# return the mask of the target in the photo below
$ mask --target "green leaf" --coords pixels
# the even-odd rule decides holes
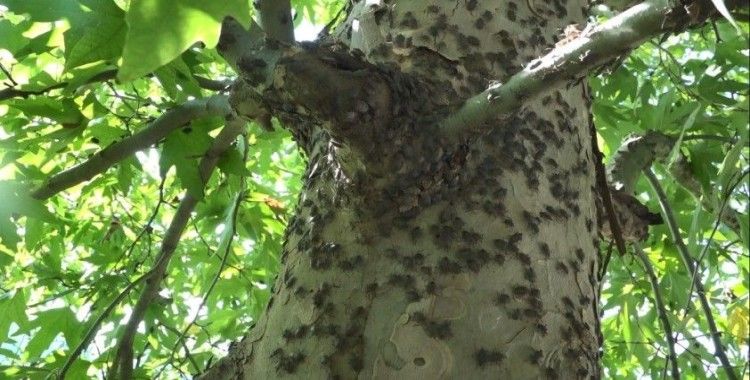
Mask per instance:
[[[5,103],[23,112],[28,116],[37,116],[49,118],[63,125],[70,126],[78,126],[84,121],[84,117],[73,100],[68,98],[60,100],[56,100],[46,97],[37,97],[26,99],[18,99]]]
[[[242,153],[237,149],[229,149],[221,156],[219,160],[217,165],[224,173],[237,175],[239,176],[248,174],[243,161]]]
[[[686,120],[683,124],[678,138],[674,145],[667,161],[667,166],[670,167],[675,161],[678,156],[682,142],[685,132],[691,128],[695,122],[696,117],[702,108],[698,105],[690,114]]]
[[[23,291],[16,291],[12,296],[9,294],[0,295],[0,308],[3,312],[0,315],[0,336],[4,341],[7,336],[11,323],[14,323],[22,328],[28,324],[28,318],[26,314],[26,300]]]
[[[5,49],[13,53],[24,46],[29,42],[27,38],[21,34],[29,27],[29,22],[24,22],[19,24],[15,24],[6,19],[0,19],[0,48]]]
[[[727,192],[729,191],[730,181],[738,172],[737,164],[739,160],[742,150],[746,148],[748,142],[744,135],[739,142],[732,147],[721,164],[718,179],[718,183],[721,187],[722,191]],[[721,194],[716,193],[715,196],[719,199],[723,198]],[[727,196],[730,194],[723,194]]]
[[[70,309],[66,308],[57,308],[44,311],[36,315],[36,319],[31,323],[35,327],[39,327],[26,347],[25,352],[29,357],[34,359],[40,357],[46,349],[50,347],[54,340],[59,334],[63,334],[69,346],[73,346],[77,343],[80,327],[81,326]]]
[[[142,76],[170,62],[195,43],[201,41],[210,49],[217,44],[222,20],[226,16],[232,16],[244,25],[248,25],[250,21],[250,9],[248,0],[207,1],[199,0],[132,0],[126,16],[128,28],[123,55],[123,60],[118,76],[119,81],[128,82]]]
[[[187,127],[182,129],[174,131],[167,137],[162,150],[162,154],[160,158],[160,169],[163,177],[171,166],[175,166],[177,175],[183,187],[193,196],[201,200],[204,195],[204,184],[199,174],[198,165],[198,160],[207,150],[212,140],[208,135],[206,129],[200,128]]]
[[[25,186],[15,181],[0,181],[0,197],[3,201],[0,204],[0,242],[12,249],[18,241],[18,237],[16,231],[16,227],[11,221],[22,215],[50,223],[57,223],[57,218],[45,208],[42,202],[31,198],[29,189]]]
[[[124,44],[126,29],[126,25],[124,17],[124,12],[120,11],[120,15],[114,17],[101,15],[88,16],[84,21],[65,32],[65,64],[66,70],[89,63],[100,61],[109,61],[113,63],[120,55]]]
[[[9,11],[18,14],[28,14],[34,22],[50,22],[65,19],[74,22],[80,19],[84,12],[79,1],[71,0],[0,0],[0,5],[6,6]]]

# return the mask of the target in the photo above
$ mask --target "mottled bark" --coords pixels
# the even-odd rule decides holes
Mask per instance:
[[[230,355],[205,374],[205,378],[406,379],[473,378],[598,378],[600,337],[597,314],[597,257],[594,173],[589,132],[589,105],[584,87],[578,84],[531,102],[512,117],[488,122],[488,133],[453,142],[436,136],[437,121],[461,106],[463,99],[486,88],[490,80],[503,80],[555,44],[566,25],[585,22],[585,2],[433,1],[356,2],[345,24],[337,29],[327,44],[355,52],[353,62],[334,54],[320,61],[286,65],[283,79],[298,78],[300,85],[285,89],[297,102],[283,96],[266,96],[262,102],[290,127],[309,160],[298,208],[287,230],[281,269],[268,309],[241,343],[235,345]],[[325,73],[332,68],[349,72],[345,84]],[[308,86],[304,79],[317,75],[318,86]],[[316,49],[314,45],[293,54],[305,54]]]

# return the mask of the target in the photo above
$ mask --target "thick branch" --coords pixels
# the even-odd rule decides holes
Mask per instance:
[[[291,5],[289,0],[256,0],[255,5],[259,15],[259,19],[261,27],[269,38],[289,43],[294,42],[294,27],[292,21]]]
[[[231,18],[223,22],[221,38],[217,49],[237,72],[240,78],[234,85],[230,101],[233,107],[242,117],[259,121],[262,125],[271,115],[297,121],[301,120],[312,121],[329,131],[338,141],[345,142],[345,146],[361,153],[371,148],[374,134],[378,133],[379,127],[386,125],[392,116],[393,93],[383,69],[364,60],[362,56],[350,53],[347,46],[334,43],[312,44],[285,44],[262,38],[262,31],[253,23],[248,31]]]
[[[110,371],[109,378],[118,379],[132,379],[133,351],[133,342],[138,325],[142,322],[148,308],[156,297],[171,258],[193,210],[199,200],[186,192],[164,237],[159,255],[153,268],[149,273],[145,286],[132,312],[118,343],[116,356]],[[228,149],[236,138],[244,130],[244,122],[235,119],[228,122],[226,126],[219,134],[199,164],[199,172],[205,185],[217,163],[222,153]]]
[[[649,131],[642,135],[629,136],[616,151],[607,169],[608,175],[612,184],[616,189],[620,189],[625,193],[632,194],[635,190],[635,185],[643,170],[650,168],[656,160],[664,163],[679,141],[678,137],[671,136],[655,131]],[[703,193],[703,189],[692,171],[686,157],[678,151],[677,159],[671,163],[669,170],[676,181],[695,197],[705,210],[711,213],[715,212],[714,206],[710,201],[711,197]],[[727,226],[739,234],[740,229],[739,222],[739,216],[729,207],[726,211],[720,214],[721,221]],[[685,136],[681,141],[687,141],[695,138],[691,136]],[[731,139],[725,138],[719,141],[733,142]]]
[[[626,138],[614,154],[610,163],[607,168],[607,173],[612,184],[617,189],[627,193],[633,193],[635,190],[636,183],[643,170],[647,169],[658,159],[664,159],[672,150],[678,139],[656,131],[650,131],[642,135],[631,135]]]
[[[716,14],[710,1],[704,0],[695,1],[672,8],[669,0],[652,0],[634,6],[617,16],[603,23],[583,32],[576,38],[555,48],[543,57],[531,62],[524,70],[512,76],[506,84],[496,84],[479,94],[467,100],[459,110],[445,119],[441,124],[442,133],[451,140],[462,140],[474,135],[489,119],[511,114],[530,99],[556,88],[566,83],[571,83],[581,79],[599,67],[623,55],[650,38],[664,33],[678,31],[703,22],[710,16]]]
[[[186,102],[164,114],[155,120],[147,127],[133,135],[109,146],[100,151],[83,163],[60,173],[54,176],[32,193],[32,197],[39,199],[46,199],[61,191],[91,179],[96,175],[102,173],[115,164],[136,152],[146,148],[168,135],[172,131],[195,119],[210,116],[227,116],[231,111],[227,96],[223,95],[217,95],[210,97]]]
[[[263,43],[264,32],[257,23],[251,22],[249,30],[244,29],[241,24],[231,17],[226,17],[222,23],[222,27],[217,49],[221,55],[234,70],[239,74],[238,64],[240,57],[244,56],[249,49],[255,48]]]

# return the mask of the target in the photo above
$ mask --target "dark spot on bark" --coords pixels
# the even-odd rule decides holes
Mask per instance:
[[[438,286],[437,285],[434,281],[429,281],[431,282],[428,282],[425,288],[425,291],[429,294],[433,294],[431,295],[437,294],[438,290]]]
[[[571,328],[567,327],[565,328],[563,328],[560,332],[560,334],[562,338],[565,342],[569,342],[572,340],[573,336],[573,332]]]
[[[562,302],[567,309],[574,309],[575,307],[573,301],[567,296],[563,296],[561,299]]]
[[[541,359],[542,359],[543,355],[543,351],[541,350],[533,350],[529,357],[529,361],[534,364],[538,364]]]
[[[460,264],[456,262],[445,257],[443,257],[438,264],[438,271],[443,274],[457,274],[461,272],[461,268]]]
[[[511,320],[520,320],[522,316],[522,310],[520,309],[513,309],[508,312],[508,315]]]
[[[515,257],[523,264],[527,266],[528,266],[531,264],[531,260],[530,256],[526,254],[519,251],[520,252],[515,252]]]
[[[329,295],[331,289],[331,285],[327,283],[323,283],[320,289],[317,290],[313,296],[313,303],[316,308],[322,307],[325,301]]]
[[[362,357],[357,354],[353,354],[349,359],[349,364],[352,369],[356,372],[360,372],[364,367],[364,363]]]
[[[405,268],[411,270],[415,269],[420,266],[424,264],[424,257],[421,253],[417,253],[413,255],[407,255],[402,258],[402,263]]]
[[[278,348],[271,354],[271,358],[277,358],[277,362],[276,367],[277,373],[282,371],[289,374],[295,373],[299,365],[304,361],[305,357],[304,353],[298,352],[292,353],[287,355],[284,350],[280,348]]]
[[[541,242],[540,244],[539,242],[539,247],[541,255],[545,258],[550,258],[551,256],[550,248],[549,247],[547,243]]]
[[[504,359],[504,354],[498,351],[493,350],[489,350],[482,348],[474,352],[474,358],[477,365],[481,368],[483,368],[488,365],[499,365]]]
[[[434,321],[429,319],[421,312],[415,312],[410,317],[410,319],[421,325],[426,334],[432,338],[444,340],[452,337],[451,321]]]
[[[392,285],[400,287],[405,289],[409,289],[413,288],[415,284],[415,280],[413,276],[405,274],[391,274],[388,283]]]
[[[501,306],[506,304],[510,301],[510,297],[508,294],[502,293],[498,293],[495,298],[493,303],[497,306]]]
[[[413,227],[410,231],[410,236],[412,240],[412,242],[416,242],[422,235],[422,231],[420,227],[416,226],[418,227]]]
[[[528,281],[532,283],[534,282],[536,278],[535,273],[533,268],[529,267],[525,269],[524,270],[524,278]]]
[[[592,300],[588,297],[583,295],[579,297],[579,304],[583,306],[586,306]]]
[[[549,367],[546,367],[544,372],[547,379],[554,380],[559,378],[557,371],[553,368]]]
[[[538,323],[535,325],[535,329],[540,335],[545,336],[548,332],[547,327],[544,325],[540,323]]]
[[[585,255],[582,249],[581,248],[577,248],[575,252],[576,256],[581,263],[584,261]]]
[[[306,336],[308,331],[308,326],[302,325],[295,329],[285,329],[281,335],[288,341],[300,339]]]
[[[529,294],[529,288],[525,287],[526,286],[516,285],[518,286],[513,286],[511,290],[513,295],[516,297],[522,297],[528,294]]]
[[[541,314],[539,310],[528,308],[530,309],[525,309],[524,308],[523,313],[526,318],[534,319],[538,319],[541,318]]]

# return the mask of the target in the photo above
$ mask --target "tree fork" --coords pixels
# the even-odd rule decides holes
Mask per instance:
[[[560,44],[548,57],[555,58],[528,66],[537,74],[512,76],[537,50],[529,41],[549,41],[557,29],[585,19],[581,4],[568,3],[563,12],[540,4],[538,14],[556,14],[532,37],[512,23],[499,23],[487,4],[471,1],[446,10],[436,3],[395,2],[353,5],[346,22],[331,35],[337,42],[304,48],[277,43],[232,47],[241,37],[224,39],[228,58],[239,70],[245,84],[261,99],[268,112],[289,119],[288,128],[309,127],[308,164],[299,205],[287,229],[280,273],[267,309],[247,336],[229,354],[206,373],[203,378],[436,378],[457,376],[574,378],[599,377],[598,276],[593,155],[586,100],[579,88],[553,89],[567,82],[575,86],[578,79],[647,38],[666,31],[660,21],[673,16],[670,32],[693,24],[695,15],[713,14],[708,7],[697,13],[658,2],[637,6],[620,17],[640,28],[617,34],[612,23],[590,29],[579,39]],[[336,101],[319,102],[286,79],[324,78],[328,87],[321,92],[341,99],[352,95],[341,81],[361,69],[371,74],[388,65],[424,87],[403,100],[397,87],[389,85],[391,114],[381,125],[357,124],[359,134],[344,134],[341,117],[351,108],[330,106]],[[344,152],[364,135],[380,164],[367,160],[362,167]],[[486,85],[493,78],[510,84],[497,84],[464,104],[462,96]],[[517,20],[536,16],[515,11],[502,17]],[[443,96],[429,97],[433,84],[442,85]],[[350,60],[340,48],[341,43],[353,52]],[[595,48],[600,55],[576,55]],[[600,51],[604,42],[610,43],[607,53]],[[461,24],[452,24],[446,13]],[[385,83],[398,82],[386,76]]]

